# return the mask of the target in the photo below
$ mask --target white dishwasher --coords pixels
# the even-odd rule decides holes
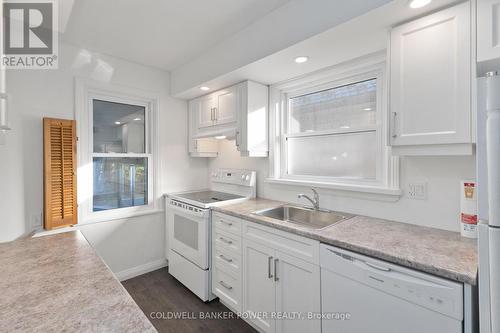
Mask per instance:
[[[321,272],[322,332],[329,333],[457,333],[463,332],[463,285],[447,280],[334,247],[321,244],[320,256]]]

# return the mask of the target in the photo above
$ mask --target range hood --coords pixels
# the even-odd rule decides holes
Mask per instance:
[[[236,127],[227,127],[223,128],[214,128],[213,130],[205,131],[201,132],[194,136],[195,139],[214,138],[221,138],[225,137],[225,139],[232,140],[236,139],[236,134],[237,130]]]

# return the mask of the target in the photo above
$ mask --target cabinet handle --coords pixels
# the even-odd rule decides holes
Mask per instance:
[[[214,109],[214,120],[217,121],[218,120],[218,116],[217,111],[218,113],[218,109],[216,106]]]
[[[219,255],[220,258],[230,263],[233,261],[232,259],[228,258],[221,254],[222,255]]]
[[[278,272],[278,265],[279,259],[275,259],[274,262],[274,281],[279,281]]]
[[[198,148],[198,142],[195,138],[194,143],[194,149],[197,150]]]
[[[211,121],[214,121],[214,108],[211,108]]]
[[[393,118],[392,125],[392,138],[396,138],[398,135],[396,133],[396,126],[397,112],[393,112],[392,114]]]
[[[236,131],[236,136],[235,140],[236,146],[238,151],[240,151],[240,131]]]
[[[223,221],[225,220],[220,220],[220,222],[229,226],[232,226],[233,224],[234,223]]]
[[[228,240],[222,237],[219,237],[219,241],[220,240],[225,243],[227,244],[231,244],[234,243],[230,240]]]
[[[271,256],[272,257],[268,257],[268,278],[273,278],[273,275],[271,269],[273,257]]]
[[[220,285],[221,285],[225,288],[229,290],[233,289],[233,287],[227,284],[223,281],[221,281],[223,280],[219,281]]]

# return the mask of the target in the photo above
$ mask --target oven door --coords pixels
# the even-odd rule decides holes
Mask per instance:
[[[205,270],[209,268],[209,247],[210,213],[209,209],[203,209],[173,200],[171,200],[167,208],[168,224],[169,249],[176,252],[199,267]]]

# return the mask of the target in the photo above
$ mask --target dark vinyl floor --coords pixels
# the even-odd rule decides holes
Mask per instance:
[[[237,318],[233,313],[216,299],[209,303],[204,303],[168,273],[167,268],[165,268],[124,281],[123,285],[135,301],[160,333],[189,333],[194,332],[213,333],[222,332],[226,333],[235,332],[256,332],[253,328],[241,319]],[[178,316],[174,320],[173,316]]]

